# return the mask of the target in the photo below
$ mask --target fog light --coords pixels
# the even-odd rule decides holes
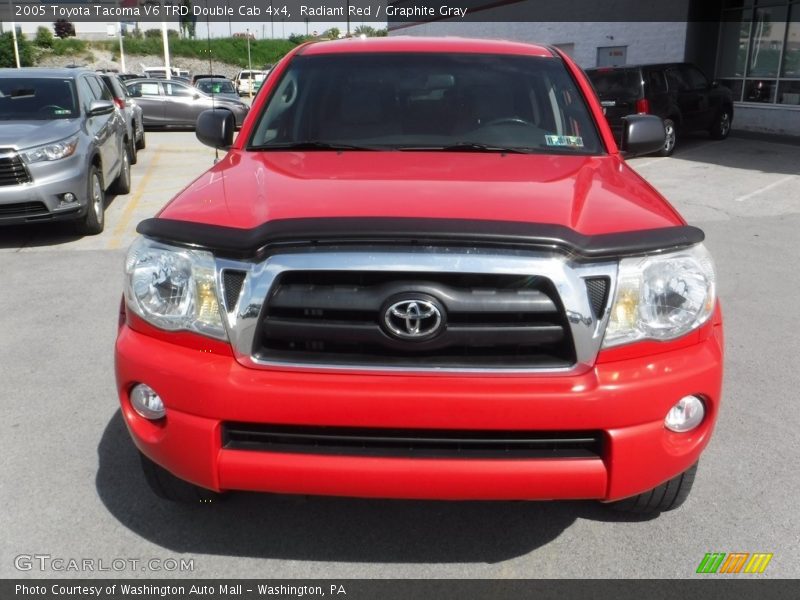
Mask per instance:
[[[130,395],[131,404],[136,412],[143,417],[150,420],[156,420],[165,416],[165,408],[161,399],[155,391],[145,384],[138,384],[132,388]]]
[[[690,395],[684,397],[670,409],[665,419],[665,427],[672,431],[681,433],[689,431],[699,426],[704,417],[705,409],[702,401],[699,397]]]
[[[60,200],[60,204],[64,205],[65,204],[70,204],[76,202],[77,200],[76,196],[73,193],[69,192],[62,195],[61,196]]]

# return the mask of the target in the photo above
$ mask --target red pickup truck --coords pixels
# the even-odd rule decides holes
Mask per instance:
[[[674,208],[626,164],[623,157],[652,152],[664,145],[664,122],[652,115],[627,116],[619,149],[585,74],[556,48],[499,41],[400,37],[333,41],[299,46],[276,65],[235,140],[232,114],[218,108],[199,117],[196,136],[206,144],[226,150],[226,156],[137,228],[141,235],[128,252],[116,355],[117,386],[124,419],[139,451],[148,484],[163,498],[204,503],[232,490],[367,497],[431,499],[595,499],[632,511],[656,512],[678,507],[690,492],[699,456],[709,441],[719,411],[723,355],[722,325],[713,264],[700,229],[687,225]]]

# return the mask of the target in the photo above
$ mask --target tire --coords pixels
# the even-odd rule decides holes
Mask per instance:
[[[178,478],[140,453],[140,458],[142,470],[149,487],[159,498],[173,502],[185,504],[208,504],[221,500],[224,496],[216,492],[195,485]]]
[[[130,151],[126,143],[122,158],[123,162],[119,175],[115,181],[114,180],[112,193],[119,195],[125,195],[129,193],[131,188],[131,172],[130,168],[131,164]]]
[[[727,138],[731,130],[732,116],[732,110],[726,107],[721,109],[715,118],[709,131],[711,139],[720,140]]]
[[[128,146],[128,150],[130,158],[130,164],[134,165],[138,162],[137,154],[137,150],[135,142],[131,141]],[[134,133],[134,140],[135,138],[135,131]]]
[[[665,144],[660,151],[656,152],[658,156],[667,157],[673,155],[677,141],[677,128],[673,119],[664,119],[664,125],[666,136]]]
[[[102,175],[97,166],[93,165],[89,168],[87,198],[87,211],[85,217],[79,222],[78,227],[80,233],[84,235],[96,235],[102,232],[104,228],[105,194],[103,186]]]
[[[698,464],[696,463],[686,471],[653,489],[638,495],[620,501],[609,503],[609,507],[617,511],[641,514],[659,513],[676,509],[686,501],[692,488],[695,478]]]
[[[142,150],[146,148],[146,144],[145,133],[144,128],[140,133],[137,128],[136,132],[141,134],[139,138],[135,141],[135,146],[137,150]],[[136,134],[134,136],[136,139]]]

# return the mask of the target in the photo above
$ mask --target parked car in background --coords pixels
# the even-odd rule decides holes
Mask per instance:
[[[143,121],[145,128],[154,127],[195,127],[197,116],[203,111],[214,107],[223,108],[231,112],[235,119],[236,126],[240,127],[250,107],[238,98],[229,98],[207,94],[198,89],[181,82],[158,79],[142,79],[127,82],[126,86],[143,111]]]
[[[709,80],[699,68],[689,63],[665,63],[588,69],[586,71],[605,110],[606,117],[615,135],[619,136],[622,130],[622,117],[632,114],[655,114],[664,120],[666,139],[664,147],[657,153],[662,156],[670,156],[674,151],[680,134],[696,131],[708,131],[713,139],[725,139],[729,134],[733,118],[733,101],[729,90]]]
[[[99,75],[82,69],[56,69],[25,68],[21,69],[0,69],[0,224],[29,223],[57,220],[74,220],[83,234],[98,234],[104,229],[105,193],[126,194],[130,191],[130,163],[128,130],[121,113],[114,103],[111,93]]]
[[[206,74],[200,73],[202,74],[196,74],[192,76],[191,81],[191,85],[195,85],[198,79],[212,78],[221,79],[226,79],[230,81],[231,80],[223,75],[217,74]]]
[[[128,73],[119,73],[117,75],[122,82],[127,81],[133,79],[138,79],[143,78],[143,76],[138,74]]]
[[[101,77],[113,96],[113,100],[122,113],[128,130],[129,152],[131,164],[136,164],[138,150],[145,148],[146,144],[142,109],[131,96],[127,88],[115,74],[101,73]]]
[[[217,109],[199,116],[196,137],[227,154],[137,229],[141,235],[129,250],[115,364],[121,413],[138,450],[147,482],[160,497],[199,504],[229,490],[390,498],[456,500],[598,499],[622,510],[657,513],[680,506],[689,494],[701,454],[712,434],[721,403],[723,338],[714,267],[700,230],[690,226],[660,194],[626,163],[623,157],[656,151],[664,144],[663,120],[653,115],[626,116],[624,143],[617,147],[588,79],[568,56],[547,46],[485,40],[389,37],[309,43],[291,52],[268,79],[235,141],[231,116]]]
[[[226,98],[239,101],[239,97],[232,81],[225,78],[200,78],[195,83],[194,87],[207,94],[222,98]]]
[[[233,81],[237,92],[240,96],[248,95],[256,91],[254,87],[255,83],[264,79],[266,75],[262,70],[241,70],[236,76]]]

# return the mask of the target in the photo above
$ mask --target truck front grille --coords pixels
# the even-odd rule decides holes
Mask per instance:
[[[535,458],[551,459],[564,458],[599,458],[602,454],[602,434],[596,431],[580,432],[518,431],[470,431],[423,429],[400,429],[294,426],[246,423],[223,423],[223,448],[237,450],[328,455],[388,456],[414,458],[514,459]]]
[[[30,176],[20,157],[15,153],[9,153],[9,151],[0,149],[0,186],[10,186],[25,183],[31,181]]]
[[[389,365],[404,368],[566,368],[575,363],[575,351],[565,313],[552,281],[535,275],[515,275],[365,271],[285,271],[278,277],[263,307],[254,356],[260,360],[308,364],[355,365]],[[433,318],[418,313],[431,312],[431,305],[439,307],[442,323],[437,328]],[[399,303],[395,316],[387,316],[391,306]]]

